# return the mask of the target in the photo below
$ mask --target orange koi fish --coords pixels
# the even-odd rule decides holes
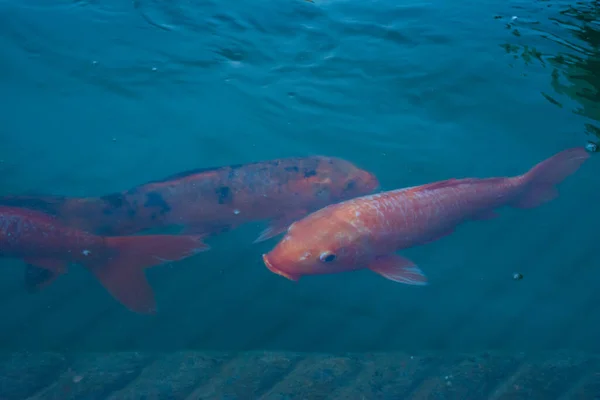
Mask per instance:
[[[536,207],[556,197],[558,193],[555,186],[572,174],[590,157],[584,147],[565,150],[538,164],[525,174],[513,177],[453,179],[361,197],[325,207],[292,224],[283,238],[272,251],[262,257],[270,271],[295,281],[304,275],[327,274],[364,269],[368,269],[390,280],[411,285],[427,285],[426,275],[411,261],[395,252],[399,250],[429,243],[452,233],[459,224],[469,220],[483,220],[497,217],[496,209],[506,206],[524,209]]]
[[[125,192],[90,198],[72,198],[60,196],[0,196],[0,205],[30,208],[50,214],[69,226],[97,234],[108,235],[122,235],[174,226],[183,228],[185,233],[202,234],[213,234],[234,228],[245,223],[269,220],[269,227],[261,233],[256,242],[265,240],[284,232],[291,223],[311,212],[333,203],[374,192],[380,184],[374,175],[355,166],[349,162],[338,158],[316,156],[312,157],[279,159],[240,165],[235,165],[189,171],[135,187]]]
[[[43,283],[47,285],[56,277],[65,273],[70,263],[78,263],[90,270],[112,296],[132,311],[140,313],[154,313],[156,306],[153,292],[144,274],[144,269],[170,261],[179,260],[193,255],[208,248],[201,240],[200,236],[180,236],[158,235],[119,237],[101,237],[73,228],[66,226],[55,218],[34,210],[0,206],[0,257],[21,258],[49,273]]]

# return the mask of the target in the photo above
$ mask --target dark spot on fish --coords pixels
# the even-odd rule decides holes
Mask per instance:
[[[47,269],[41,268],[31,264],[26,264],[24,280],[25,284],[25,287],[28,292],[35,292],[39,287],[41,285],[49,281],[54,278],[54,273]]]
[[[104,202],[108,203],[109,206],[113,208],[119,208],[123,207],[126,202],[125,197],[120,193],[113,193],[115,194],[104,195],[106,196],[101,196],[100,199]]]
[[[320,198],[324,197],[329,196],[330,192],[327,188],[320,188],[316,193],[316,197]]]
[[[120,193],[117,193],[109,195],[103,196],[100,199],[105,203],[105,207],[102,211],[103,214],[107,216],[112,216],[116,214],[121,217],[125,216],[132,218],[136,215],[136,211],[137,203],[132,206],[127,200],[126,196]]]
[[[356,181],[352,180],[351,180],[349,181],[348,181],[344,188],[344,191],[349,191],[355,188],[356,186]]]
[[[233,195],[229,187],[225,186],[224,186],[217,189],[216,192],[218,196],[218,200],[219,204],[223,204],[230,203],[233,201]]]
[[[161,194],[155,191],[147,193],[146,198],[146,202],[144,203],[144,207],[149,208],[159,208],[161,214],[165,214],[171,210],[171,208],[167,202],[166,202]]]
[[[124,196],[119,193],[114,193],[116,194],[111,194],[100,197],[100,200],[105,203],[105,207],[102,211],[104,215],[112,215],[116,210],[123,208],[127,204]]]
[[[298,172],[299,170],[300,169],[296,166],[292,166],[288,167],[285,167],[285,170],[289,172]]]
[[[305,169],[304,172],[304,177],[307,178],[318,175],[317,174],[317,172],[313,169]]]

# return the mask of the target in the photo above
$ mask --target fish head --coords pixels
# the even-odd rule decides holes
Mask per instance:
[[[269,252],[263,255],[263,261],[269,270],[291,280],[296,280],[305,275],[330,274],[364,268],[363,258],[368,249],[365,239],[355,227],[335,211],[337,204],[320,210],[292,224],[280,242]]]
[[[302,206],[314,211],[331,204],[372,193],[378,189],[380,185],[376,176],[368,171],[359,168],[350,162],[340,158],[323,156],[314,156],[298,160],[292,165],[287,166],[284,170],[289,171],[291,178],[288,182],[286,188],[287,193],[299,195]]]

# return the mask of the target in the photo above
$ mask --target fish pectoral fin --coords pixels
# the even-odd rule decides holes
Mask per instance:
[[[57,277],[67,272],[68,263],[62,260],[39,258],[25,258],[24,260],[27,264],[25,269],[24,280],[26,290],[30,292],[38,291],[52,283]]]
[[[412,261],[397,254],[390,255],[382,256],[376,258],[368,267],[372,271],[390,280],[401,283],[412,285],[427,285],[428,283],[427,277],[424,274]]]
[[[298,211],[293,213],[284,215],[277,218],[271,220],[268,227],[262,231],[258,238],[253,243],[258,243],[270,239],[283,233],[296,221],[302,218],[308,214],[304,211]]]
[[[24,282],[26,290],[31,293],[38,291],[51,284],[60,274],[53,271],[49,269],[42,268],[31,264],[27,264],[24,273]]]
[[[280,226],[272,224],[265,229],[261,232],[259,236],[255,239],[253,243],[259,243],[265,241],[285,232],[288,226]]]
[[[64,274],[67,270],[68,264],[69,263],[63,260],[44,258],[33,258],[29,257],[23,259],[27,264],[31,264],[31,266],[51,271],[57,274]]]

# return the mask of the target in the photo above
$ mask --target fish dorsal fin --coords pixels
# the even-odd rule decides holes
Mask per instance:
[[[65,197],[60,196],[42,195],[38,196],[32,195],[19,195],[13,196],[9,195],[0,197],[0,205],[7,207],[16,207],[34,210],[50,215],[54,216],[58,214],[60,209],[68,199]]]
[[[483,179],[477,178],[466,178],[458,179],[452,178],[447,180],[439,181],[414,187],[407,189],[410,191],[417,192],[434,190],[461,185],[475,184],[480,183],[484,181],[488,183],[499,183],[506,178],[487,178]]]
[[[185,178],[194,175],[210,172],[212,172],[228,168],[234,168],[238,167],[234,165],[232,166],[227,166],[211,167],[192,169],[170,175],[164,178],[150,181],[145,184],[162,183],[166,182]]]
[[[410,191],[419,192],[439,189],[447,187],[452,187],[461,184],[466,183],[467,180],[463,179],[456,179],[452,178],[447,180],[439,181],[418,186],[408,189]]]

